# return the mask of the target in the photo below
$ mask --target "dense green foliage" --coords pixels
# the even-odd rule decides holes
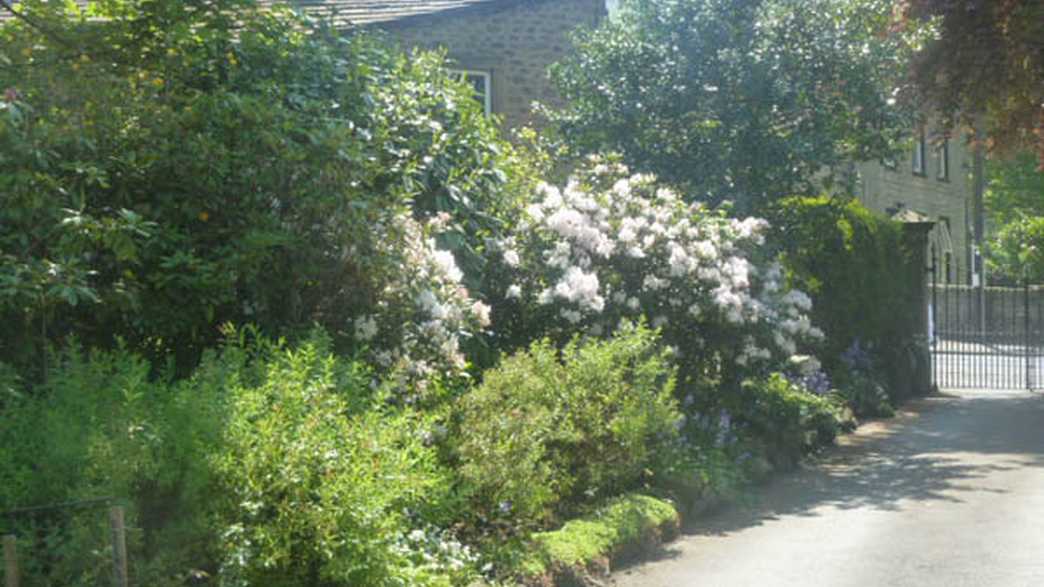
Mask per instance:
[[[483,383],[461,398],[459,440],[460,472],[477,514],[485,518],[509,520],[522,527],[539,527],[583,505],[633,487],[659,462],[666,462],[666,453],[677,437],[676,425],[681,417],[673,396],[673,372],[653,333],[640,325],[606,341],[573,341],[559,351],[547,341],[536,342],[528,349],[506,358],[500,366],[486,373]]]
[[[318,321],[340,336],[347,321],[376,304],[390,272],[402,263],[394,253],[396,214],[451,214],[441,239],[473,275],[480,270],[482,240],[498,227],[497,209],[511,199],[507,173],[518,161],[470,95],[470,90],[442,68],[442,58],[434,54],[400,55],[364,34],[345,36],[285,12],[257,10],[246,0],[194,3],[191,11],[173,2],[105,2],[91,8],[108,19],[82,28],[76,16],[55,14],[56,4],[26,3],[43,28],[34,29],[19,21],[1,30],[0,91],[0,186],[4,204],[0,209],[0,314],[12,328],[0,355],[25,364],[47,342],[74,332],[86,343],[108,345],[119,335],[135,348],[177,352],[182,368],[190,367],[203,347],[219,339],[218,326],[226,321],[256,323],[273,333],[304,329]],[[82,49],[69,56],[69,42]]]
[[[907,124],[893,97],[905,62],[905,43],[899,38],[880,34],[889,23],[891,3],[878,1],[840,2],[833,0],[654,0],[624,2],[620,17],[576,36],[576,53],[553,69],[553,77],[569,105],[553,116],[568,143],[581,152],[618,151],[633,170],[654,173],[698,201],[733,200],[744,212],[780,196],[813,192],[851,161],[873,160],[889,152]]]
[[[851,371],[838,378],[839,382],[837,393],[851,409],[855,416],[861,418],[871,418],[892,417],[895,412],[886,389],[874,376],[873,371]]]
[[[422,577],[409,578],[408,549],[396,548],[407,541],[409,525],[429,517],[447,499],[449,476],[438,464],[434,450],[425,446],[419,433],[427,425],[416,413],[382,408],[382,397],[371,390],[371,376],[361,364],[337,360],[322,346],[311,344],[292,352],[277,353],[267,365],[257,385],[231,383],[222,450],[212,457],[220,486],[228,489],[220,493],[223,547],[222,578],[248,585],[344,585],[425,582]]]
[[[752,379],[743,382],[740,393],[731,394],[722,400],[734,421],[740,428],[741,441],[752,444],[776,466],[790,467],[806,454],[831,443],[841,429],[840,415],[836,404],[826,397],[813,394],[776,373],[764,378]]]
[[[963,123],[970,127],[984,122],[991,147],[1000,152],[1010,152],[1027,146],[1035,150],[1038,163],[1044,165],[1044,118],[1040,109],[1044,98],[1044,50],[1040,47],[1044,34],[1044,4],[1039,0],[966,0],[959,2],[944,0],[903,0],[900,5],[904,22],[912,28],[919,28],[929,22],[934,36],[913,62],[913,75],[923,101],[940,110],[951,123]]]
[[[194,569],[205,569],[208,553],[215,541],[204,518],[206,512],[194,511],[214,490],[205,451],[215,449],[224,409],[222,390],[229,377],[243,368],[245,357],[237,351],[208,359],[193,378],[176,384],[167,377],[151,378],[149,362],[124,350],[82,352],[75,347],[52,357],[52,373],[46,384],[33,387],[22,384],[12,386],[17,399],[6,401],[0,414],[3,457],[0,461],[1,502],[5,509],[109,496],[128,507],[128,525],[145,531],[130,536],[129,547],[137,575],[150,584],[169,585],[176,575],[186,575]],[[28,584],[94,584],[108,579],[110,570],[104,553],[109,537],[104,511],[57,510],[12,520],[14,530],[20,537]]]
[[[358,362],[334,358],[325,337],[315,337],[295,350],[267,342],[232,343],[218,353],[208,353],[193,377],[177,382],[150,378],[148,362],[124,350],[83,354],[73,349],[57,357],[48,383],[29,392],[9,380],[4,393],[17,393],[0,414],[2,504],[14,507],[110,495],[128,504],[129,526],[143,530],[129,536],[135,575],[143,585],[180,585],[191,576],[215,576],[223,584],[334,585],[443,584],[468,572],[471,554],[447,536],[429,532],[430,525],[446,523],[453,475],[439,463],[436,449],[419,432],[437,425],[428,415],[388,407],[383,391],[373,389],[368,368]],[[13,529],[22,535],[28,581],[34,584],[90,584],[107,579],[107,528],[103,516],[58,510],[46,516],[20,518]],[[46,542],[33,542],[31,528],[44,534]]]
[[[985,198],[991,233],[987,248],[987,260],[991,272],[1005,280],[1017,282],[1027,279],[1034,283],[1044,280],[1044,169],[1039,168],[1037,158],[1029,153],[1022,153],[1007,159],[991,159],[988,163],[989,182]]]
[[[985,203],[990,221],[998,225],[1007,224],[1023,216],[1044,216],[1044,171],[1038,165],[1036,158],[1030,153],[1023,152],[1008,158],[992,158],[987,161],[987,172],[988,182],[985,197]]]
[[[1037,283],[1044,279],[1044,216],[1021,216],[999,227],[988,243],[988,260],[990,268],[999,275],[995,276],[1007,281],[1019,283],[1026,281]]]
[[[904,269],[908,265],[900,225],[870,211],[857,201],[836,199],[823,196],[812,198],[792,198],[781,201],[771,212],[774,234],[770,240],[780,251],[792,282],[811,295],[813,322],[821,327],[826,335],[820,357],[831,372],[840,365],[842,354],[858,340],[885,353],[903,340],[910,320],[908,305],[910,283]]]
[[[578,152],[615,148],[639,170],[655,169],[687,192],[675,192],[607,157],[594,157],[561,189],[538,181],[552,154],[527,152],[508,144],[436,53],[399,54],[369,34],[340,33],[279,8],[259,10],[254,0],[102,0],[81,11],[69,3],[28,0],[26,20],[0,27],[0,319],[10,326],[0,341],[0,510],[102,497],[127,506],[132,576],[141,585],[460,585],[514,578],[537,551],[568,565],[650,530],[644,519],[672,520],[675,509],[632,490],[691,497],[731,489],[774,464],[785,466],[832,439],[842,424],[841,398],[862,413],[883,409],[876,374],[902,346],[906,285],[898,227],[853,204],[822,198],[788,200],[775,209],[775,238],[760,218],[735,218],[693,200],[739,198],[746,207],[813,186],[811,175],[835,163],[887,150],[902,122],[881,90],[897,47],[868,37],[881,21],[875,4],[762,0],[633,3],[622,21],[579,36],[581,53],[557,72],[572,103],[557,119]],[[18,537],[26,584],[100,584],[109,581],[108,531],[102,509],[58,507],[0,518]],[[820,348],[839,393],[811,355]],[[859,340],[875,344],[879,357],[857,354]],[[577,514],[587,520],[552,531]]]

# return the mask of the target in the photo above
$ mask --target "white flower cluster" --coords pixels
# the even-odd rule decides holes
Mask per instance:
[[[468,546],[463,544],[449,531],[427,524],[424,528],[415,529],[403,536],[399,536],[392,546],[399,556],[410,561],[413,572],[419,572],[442,575],[463,575],[466,569],[475,567],[479,561],[479,556]]]
[[[376,257],[382,260],[381,282],[376,286],[376,298],[367,304],[369,313],[356,317],[351,325],[356,339],[368,346],[377,365],[394,373],[401,379],[400,383],[423,393],[428,377],[435,373],[452,373],[465,368],[465,359],[460,349],[461,338],[479,331],[490,324],[490,307],[473,299],[461,282],[463,275],[451,252],[438,249],[431,233],[439,228],[439,218],[425,226],[403,214],[392,219],[388,224],[374,227]]]
[[[519,277],[504,294],[508,299],[529,300],[552,310],[573,327],[586,326],[591,333],[611,332],[620,319],[645,316],[680,346],[703,348],[705,333],[718,333],[718,348],[729,347],[728,353],[741,364],[793,354],[798,340],[822,335],[807,320],[811,302],[802,291],[784,291],[782,269],[772,260],[760,260],[768,223],[760,218],[733,219],[699,205],[686,205],[676,193],[657,186],[653,176],[626,176],[620,166],[600,164],[587,177],[571,179],[564,189],[542,184],[515,234],[499,243],[503,262]]]

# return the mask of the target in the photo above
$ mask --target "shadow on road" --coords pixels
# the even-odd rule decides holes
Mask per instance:
[[[826,508],[870,508],[895,512],[930,501],[961,502],[963,492],[1006,492],[975,481],[998,472],[1026,467],[1044,467],[1044,395],[1023,393],[962,393],[931,397],[911,403],[894,421],[870,423],[842,441],[815,461],[755,489],[749,504],[727,507],[716,514],[692,521],[684,531],[690,535],[724,535],[786,516],[817,516]],[[668,543],[657,558],[672,558],[678,555]]]

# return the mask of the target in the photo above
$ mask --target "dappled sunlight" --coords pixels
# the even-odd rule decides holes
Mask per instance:
[[[928,502],[961,502],[969,492],[1005,493],[1010,490],[981,482],[1026,467],[1044,467],[1044,443],[1040,442],[1040,426],[1044,419],[1044,396],[1037,394],[963,394],[940,396],[919,400],[900,413],[894,421],[871,422],[822,455],[816,462],[779,478],[757,491],[747,505],[730,508],[710,518],[692,523],[686,531],[693,534],[726,534],[789,516],[818,516],[831,509],[866,508],[885,511],[901,511]]]
[[[907,403],[891,420],[870,421],[794,472],[776,476],[766,485],[751,489],[747,497],[706,517],[689,520],[682,539],[664,546],[645,559],[664,563],[626,569],[623,576],[640,585],[667,584],[681,576],[694,577],[700,568],[712,574],[723,570],[733,552],[747,552],[755,544],[771,553],[790,548],[801,553],[803,547],[789,542],[819,535],[832,535],[832,527],[844,528],[837,540],[855,540],[837,549],[869,546],[881,539],[904,541],[904,533],[926,521],[960,534],[959,519],[970,520],[986,515],[1002,525],[1025,516],[1003,517],[1011,502],[1035,485],[1039,476],[1026,476],[1027,470],[1044,469],[1044,394],[963,392],[940,394]]]

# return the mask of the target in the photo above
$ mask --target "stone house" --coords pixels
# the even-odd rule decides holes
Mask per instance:
[[[346,28],[351,25],[379,28],[402,46],[445,50],[452,66],[462,72],[475,88],[488,113],[496,114],[507,128],[515,128],[534,122],[531,105],[535,101],[553,104],[559,99],[547,77],[547,66],[564,57],[571,48],[568,33],[580,26],[594,26],[607,15],[607,0],[296,0],[290,2],[315,15],[331,17],[336,24]]]
[[[933,131],[930,125],[917,129],[909,156],[904,159],[882,162],[864,162],[858,165],[858,195],[867,207],[891,215],[905,209],[917,212],[936,224],[929,238],[930,255],[934,253],[937,262],[938,280],[945,283],[969,282],[975,262],[974,239],[974,183],[972,178],[973,154],[962,138],[948,138]]]

